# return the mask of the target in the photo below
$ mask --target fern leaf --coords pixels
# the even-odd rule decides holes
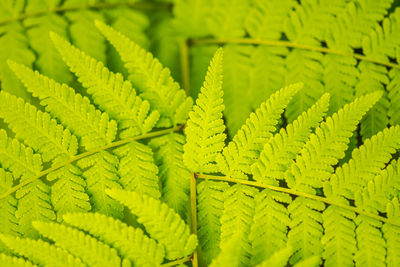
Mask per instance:
[[[356,226],[354,222],[356,215],[354,212],[331,205],[323,213],[324,236],[322,237],[321,241],[324,246],[324,251],[322,255],[325,260],[325,266],[350,266],[354,264],[353,261],[354,255],[357,250],[356,232]],[[341,204],[340,200],[337,201]]]
[[[398,69],[392,69],[389,73],[390,82],[387,87],[389,100],[390,100],[390,104],[388,112],[389,118],[389,122],[391,125],[395,125],[400,124],[400,91],[400,70]],[[399,57],[398,62],[400,62],[400,49],[398,49],[398,59]]]
[[[329,106],[329,95],[325,94],[318,102],[300,116],[292,123],[287,126],[286,129],[281,129],[280,132],[271,137],[264,146],[259,158],[251,167],[253,178],[257,181],[269,184],[277,184],[276,180],[283,180],[285,172],[299,153],[311,134],[311,130],[316,127],[323,118]]]
[[[63,83],[70,83],[73,77],[61,60],[61,58],[54,47],[48,33],[51,32],[56,32],[61,35],[67,36],[67,28],[68,24],[65,17],[52,13],[54,14],[48,14],[41,16],[30,17],[24,20],[24,26],[28,29],[27,32],[29,43],[33,50],[37,53],[38,57],[35,62],[35,64],[42,73],[47,76]],[[27,8],[29,8],[30,1],[29,0]]]
[[[0,214],[3,214],[0,218],[0,233],[7,234],[18,235],[18,223],[17,219],[15,215],[17,204],[17,199],[12,195],[10,195],[5,198],[0,199]],[[0,169],[0,194],[7,192],[11,188],[13,184],[13,178],[12,174],[8,172],[1,168]],[[6,249],[0,241],[0,251],[4,251]]]
[[[248,14],[246,18],[245,25],[247,31],[251,37],[257,39],[276,40],[280,39],[285,20],[292,9],[296,1],[288,0],[283,1],[279,0],[268,1],[256,0],[253,5]]]
[[[68,127],[72,133],[81,138],[81,143],[88,150],[111,143],[115,138],[117,130],[117,126],[115,121],[110,119],[106,113],[102,113],[90,104],[89,99],[78,94],[71,88],[64,84],[62,85],[49,78],[31,70],[24,66],[13,62],[9,62],[10,67],[25,85],[28,91],[41,100],[41,104],[45,106],[47,111],[53,116],[60,120],[64,126]]]
[[[0,95],[0,117],[4,119],[12,131],[16,133],[16,137],[24,141],[28,145],[41,154],[44,162],[52,161],[56,162],[60,162],[65,160],[77,153],[78,145],[77,138],[61,125],[47,113],[44,113],[36,109],[36,107],[24,102],[24,100],[16,97],[6,92],[2,91]]]
[[[199,230],[198,228],[199,245],[201,250],[201,256],[203,257],[207,264],[210,264],[212,259],[216,258],[220,251],[220,246],[221,222],[220,220],[224,210],[225,191],[229,189],[229,185],[227,183],[210,181],[206,180],[201,182],[197,185],[198,215]]]
[[[78,257],[87,264],[91,266],[120,266],[121,262],[116,250],[90,236],[79,230],[56,223],[42,222],[35,221],[33,225],[42,235],[54,241],[57,246],[63,248],[75,256]]]
[[[389,165],[368,182],[369,183],[361,190],[356,191],[354,196],[355,200],[355,205],[371,212],[376,213],[380,212],[385,213],[388,205],[398,194],[400,187],[400,164],[398,160],[396,161],[392,161],[390,165]]]
[[[311,267],[320,266],[321,264],[321,260],[320,256],[316,255],[317,256],[311,256],[306,259],[303,260],[299,262],[292,266],[297,267]]]
[[[57,49],[69,67],[78,77],[83,86],[87,88],[87,92],[93,97],[94,102],[110,115],[114,119],[119,122],[119,127],[121,131],[121,138],[125,138],[149,132],[157,122],[160,114],[156,111],[150,112],[150,105],[147,101],[143,101],[136,93],[129,81],[124,81],[123,76],[109,71],[102,62],[97,61],[84,53],[56,34],[52,33],[51,37]]]
[[[223,52],[220,48],[215,54],[211,62],[200,94],[193,109],[189,114],[189,118],[186,129],[187,142],[184,146],[184,152],[183,159],[185,164],[191,171],[198,172],[211,172],[216,170],[217,168],[214,162],[217,154],[223,149],[226,136],[224,133],[225,127],[222,118],[222,113],[224,108],[222,96],[223,96],[222,85],[222,62]]]
[[[129,258],[133,262],[135,266],[157,266],[162,263],[164,256],[164,249],[162,245],[158,244],[153,240],[146,236],[141,229],[129,226],[122,222],[98,213],[70,213],[63,216],[65,221],[65,222],[82,230],[98,238],[118,250],[119,254],[125,258]]]
[[[30,95],[25,89],[23,85],[8,67],[7,60],[13,60],[30,67],[35,60],[35,54],[29,48],[29,43],[25,31],[25,29],[20,22],[15,22],[0,26],[0,31],[2,34],[0,38],[0,73],[1,87],[3,91],[9,92],[14,94],[27,100],[30,99]],[[0,13],[8,9],[7,5],[25,1],[1,1]],[[15,17],[14,13],[11,17]]]
[[[90,211],[92,207],[91,206],[88,194],[86,191],[87,189],[87,185],[86,181],[82,177],[82,171],[77,167],[73,165],[68,165],[47,175],[47,180],[52,181],[57,180],[51,187],[51,202],[57,214],[57,220],[60,221],[62,220],[62,215],[68,212],[81,212]]]
[[[159,61],[150,54],[125,36],[99,21],[96,21],[96,25],[103,34],[112,44],[118,51],[130,75],[129,78],[135,87],[141,94],[144,99],[148,100],[153,108],[159,111],[161,117],[157,125],[159,127],[166,127],[182,123],[186,120],[188,113],[192,106],[192,98],[186,97],[184,92],[172,78],[168,69],[162,67]]]
[[[146,194],[155,198],[159,198],[160,196],[158,173],[158,169],[154,162],[152,150],[147,146],[135,141],[114,150],[112,152],[120,158],[118,169],[118,173],[120,177],[119,181],[123,188],[130,191],[134,191],[140,194]]]
[[[39,180],[37,180],[23,187],[16,192],[16,197],[18,200],[18,206],[15,215],[19,222],[19,232],[30,237],[36,237],[37,235],[36,231],[32,228],[31,223],[34,220],[54,220],[55,216],[50,203],[50,187]],[[15,139],[9,138],[4,130],[0,130],[0,163],[2,167],[10,170],[14,177],[14,179],[21,177],[21,182],[35,176],[42,170],[42,163],[40,155],[33,153],[32,149],[21,144]]]
[[[387,266],[394,267],[400,263],[400,254],[398,253],[400,248],[400,229],[398,226],[394,226],[390,224],[385,223],[382,228],[382,232],[383,232],[387,247],[387,253],[386,262]],[[399,201],[396,196],[390,203],[388,203],[386,211],[388,218],[393,219],[399,219],[400,211],[400,206]]]
[[[379,174],[380,172],[390,160],[392,156],[400,146],[400,126],[393,126],[395,127],[388,128],[369,139],[364,142],[364,145],[354,150],[352,154],[352,159],[341,167],[336,169],[335,173],[330,178],[330,183],[324,185],[324,191],[327,196],[331,197],[335,195],[339,196],[343,196],[349,199],[354,199],[355,194],[363,189],[367,185],[369,181],[373,180],[374,176]]]
[[[381,92],[376,92],[357,99],[344,107],[336,113],[329,117],[319,126],[301,151],[301,154],[296,157],[296,161],[285,175],[288,183],[289,187],[298,189],[302,188],[310,192],[315,191],[309,186],[311,185],[316,188],[322,188],[322,182],[328,180],[333,172],[333,165],[337,164],[339,159],[344,157],[344,152],[347,148],[352,133],[363,116],[377,101],[381,97]]]
[[[252,246],[251,261],[252,266],[260,264],[264,266],[267,262],[271,263],[280,259],[280,255],[285,252],[279,253],[285,247],[287,243],[287,233],[290,222],[289,218],[289,214],[286,207],[282,203],[287,204],[291,202],[291,197],[287,194],[273,191],[268,189],[265,189],[255,196],[255,208],[253,222],[252,221],[249,237]],[[286,258],[290,258],[291,252],[286,252],[290,254]],[[276,257],[273,253],[277,253]]]
[[[231,237],[231,238],[221,249],[221,250],[217,257],[213,259],[213,260],[209,266],[211,267],[228,266],[233,267],[237,267],[241,266],[240,259],[240,246],[236,245],[241,241],[240,239],[240,235],[235,235]]]
[[[4,266],[23,267],[31,267],[35,266],[36,267],[38,265],[35,265],[28,261],[21,258],[19,258],[3,254],[0,254],[0,265]]]
[[[5,243],[9,248],[19,255],[25,257],[29,259],[36,264],[44,266],[83,266],[87,266],[78,258],[73,256],[65,250],[50,244],[50,243],[41,240],[23,239],[18,237],[14,237],[9,235],[0,235],[1,241]]]
[[[292,252],[292,248],[289,246],[287,246],[277,251],[270,257],[266,260],[256,266],[257,267],[264,267],[273,266],[280,267],[284,267],[286,266],[290,256],[291,256]]]
[[[106,194],[105,189],[115,188],[120,189],[121,187],[117,173],[118,159],[116,156],[107,151],[103,151],[78,161],[78,166],[83,169],[87,169],[82,174],[87,183],[87,189],[94,212],[98,212],[118,218],[123,218],[123,206],[113,199],[112,199]]]
[[[288,206],[291,222],[289,226],[290,230],[288,234],[288,242],[293,249],[294,254],[292,256],[290,260],[290,264],[294,264],[313,255],[321,255],[323,250],[321,239],[323,234],[322,219],[321,211],[325,209],[324,203],[314,200],[302,197],[298,197]]]
[[[239,248],[237,252],[240,266],[248,266],[250,262],[251,250],[250,239],[249,241],[250,227],[253,219],[255,203],[254,196],[259,192],[255,188],[237,184],[229,188],[225,193],[225,198],[223,215],[221,217],[221,237],[220,246],[221,250],[228,244],[235,235],[238,238],[236,244]]]
[[[110,190],[106,190],[107,194],[127,206],[133,214],[137,215],[139,223],[142,223],[145,227],[150,236],[165,246],[166,254],[166,259],[175,259],[186,256],[193,252],[197,245],[197,240],[196,236],[190,234],[189,228],[174,210],[170,208],[165,204],[153,198],[146,195],[141,195],[135,192],[131,192],[115,189]]]
[[[172,207],[184,220],[186,217],[189,200],[189,178],[191,174],[184,165],[182,161],[183,153],[183,146],[185,142],[185,137],[180,134],[171,133],[165,136],[154,138],[147,144],[153,149],[155,161],[159,169],[159,174],[161,183],[162,195],[161,199],[169,206]]]
[[[292,98],[302,86],[302,84],[295,84],[284,88],[274,94],[253,113],[249,117],[246,122],[238,132],[228,146],[223,149],[222,154],[217,154],[216,161],[220,171],[226,175],[232,177],[247,179],[246,174],[251,174],[251,166],[259,156],[262,149],[267,140],[271,137],[272,133],[276,130],[276,126],[284,110]]]
[[[386,251],[385,246],[386,244],[381,232],[382,223],[374,219],[369,218],[363,215],[358,215],[355,221],[357,227],[356,231],[358,251],[355,254],[354,259],[357,266],[386,266],[385,263]]]

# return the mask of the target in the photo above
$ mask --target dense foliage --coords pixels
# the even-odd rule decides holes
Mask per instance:
[[[321,266],[398,266],[400,262],[400,125],[400,9],[398,1],[348,0],[212,0],[137,1],[123,0],[84,1],[66,0],[0,0],[0,228],[0,266]]]

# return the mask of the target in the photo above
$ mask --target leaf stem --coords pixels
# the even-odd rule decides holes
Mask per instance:
[[[196,177],[200,179],[216,180],[242,184],[260,188],[266,188],[275,191],[282,192],[311,199],[326,203],[327,204],[332,205],[349,210],[362,215],[390,224],[400,227],[400,222],[398,222],[385,218],[381,216],[370,213],[358,208],[336,202],[332,200],[327,198],[309,194],[291,189],[264,184],[257,182],[245,180],[231,178],[226,176],[220,176],[201,174],[196,174]]]
[[[190,74],[189,55],[189,46],[187,40],[186,40],[181,43],[181,49],[180,47],[181,55],[181,71],[182,81],[182,85],[185,91],[188,96],[190,95]]]
[[[320,52],[328,54],[333,54],[342,56],[353,57],[357,59],[370,62],[388,67],[400,69],[400,65],[371,58],[360,54],[354,53],[348,53],[332,49],[296,43],[288,41],[270,40],[263,40],[247,38],[240,39],[194,39],[189,42],[190,45],[200,45],[223,44],[238,44],[259,45],[263,45],[276,46],[296,48],[307,50]]]
[[[191,215],[191,229],[193,235],[194,233],[197,237],[197,202],[196,181],[196,176],[193,172],[191,175],[190,182],[190,195]],[[192,266],[194,267],[198,267],[198,258],[197,247],[196,249],[193,253],[192,258]]]
[[[0,196],[0,200],[5,198],[24,186],[50,173],[67,165],[94,154],[99,152],[105,150],[123,145],[131,142],[137,140],[145,139],[167,134],[172,132],[181,130],[184,125],[179,125],[174,127],[157,131],[152,132],[137,136],[110,143],[110,144],[79,154],[59,164],[53,166],[39,173],[34,177],[20,182],[20,183],[1,195]]]
[[[35,17],[50,14],[63,12],[83,10],[86,9],[108,9],[122,7],[129,7],[135,9],[141,10],[164,9],[170,10],[172,7],[172,5],[168,3],[153,3],[146,1],[142,1],[140,2],[120,2],[112,3],[114,2],[104,3],[97,3],[84,5],[68,6],[61,6],[46,10],[41,10],[36,12],[28,13],[21,14],[11,18],[1,21],[0,20],[0,25],[2,25],[13,22],[26,19],[31,17]]]
[[[174,266],[179,265],[186,262],[191,260],[192,258],[192,256],[190,256],[180,259],[170,262],[160,265],[163,267],[170,267]]]

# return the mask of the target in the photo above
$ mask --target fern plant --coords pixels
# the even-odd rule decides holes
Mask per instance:
[[[330,108],[330,93],[323,94],[297,117],[290,120],[288,111],[298,103],[298,95],[304,93],[303,83],[288,85],[274,93],[255,110],[232,138],[228,138],[224,121],[223,50],[219,48],[212,59],[195,105],[156,58],[123,34],[98,20],[94,24],[120,54],[128,73],[127,80],[122,74],[112,72],[101,62],[88,55],[54,32],[49,35],[56,49],[83,87],[76,90],[14,61],[7,64],[37,101],[29,103],[5,91],[0,92],[0,116],[8,126],[0,132],[0,250],[0,261],[3,265],[28,266],[34,265],[145,266],[174,266],[190,261],[192,265],[231,266],[365,266],[396,266],[399,261],[399,163],[395,155],[400,145],[400,126],[391,126],[364,140],[360,139],[360,146],[349,150],[353,134],[384,95],[380,90],[359,96],[336,111]],[[315,34],[320,34],[321,28],[314,28]],[[346,159],[348,150],[352,156]]]
[[[262,1],[238,0],[232,1],[176,0],[173,8],[176,30],[187,42],[190,71],[187,71],[186,83],[190,84],[191,95],[196,98],[210,58],[220,44],[224,46],[226,62],[224,69],[225,78],[224,89],[225,116],[230,136],[234,136],[251,112],[279,88],[291,83],[302,81],[305,89],[294,96],[294,104],[289,106],[285,112],[288,121],[292,122],[305,110],[310,107],[325,93],[330,93],[332,100],[327,114],[331,115],[356,98],[370,92],[380,90],[384,94],[380,100],[362,120],[359,134],[363,140],[369,138],[389,125],[399,124],[398,115],[399,108],[398,104],[399,48],[400,11],[398,1],[389,0],[383,1],[348,0],[330,1],[298,1],[286,0]],[[355,136],[352,140],[352,149],[357,145]]]
[[[378,103],[383,93],[378,91],[360,97],[328,116],[330,94],[325,94],[312,106],[291,123],[278,131],[280,116],[294,97],[302,90],[303,84],[296,84],[285,87],[275,93],[254,112],[250,116],[229,143],[225,147],[224,138],[222,87],[222,51],[218,50],[212,60],[202,89],[187,123],[187,142],[184,146],[184,161],[198,180],[198,204],[199,246],[202,260],[211,266],[316,266],[395,266],[400,255],[397,244],[400,223],[395,214],[399,208],[398,161],[392,157],[400,147],[400,126],[394,126],[385,129],[364,142],[361,146],[353,150],[349,161],[339,165],[339,161],[344,157],[352,136],[363,117]],[[391,236],[386,233],[389,228]]]

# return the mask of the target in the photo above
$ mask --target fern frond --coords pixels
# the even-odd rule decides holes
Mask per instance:
[[[38,73],[22,65],[13,62],[9,62],[10,67],[25,85],[28,91],[41,100],[41,104],[45,106],[47,111],[53,116],[60,120],[64,126],[68,127],[72,133],[81,138],[81,144],[88,150],[108,144],[114,140],[117,132],[117,125],[115,121],[110,119],[106,113],[102,113],[90,104],[89,99],[78,94],[71,88],[64,84],[62,85],[49,78]]]
[[[90,199],[94,212],[98,212],[118,218],[123,218],[123,206],[106,194],[105,189],[117,188],[118,189],[122,188],[119,182],[119,178],[117,173],[118,159],[116,156],[107,151],[102,151],[91,156],[84,158],[78,162],[78,166],[83,169],[86,169],[82,175],[86,180],[87,186],[87,192],[90,197]]]
[[[368,183],[363,189],[355,192],[355,205],[371,212],[376,213],[380,212],[385,213],[388,205],[398,194],[400,190],[400,165],[399,161],[391,161],[393,162],[389,165],[371,180]]]
[[[258,191],[256,188],[250,187],[244,185],[236,184],[227,190],[225,193],[224,211],[221,217],[221,235],[220,246],[221,250],[227,245],[228,245],[232,238],[236,236],[237,240],[236,245],[239,247],[237,253],[239,264],[241,266],[249,266],[251,254],[251,247],[249,238],[250,230],[250,226],[252,222],[254,213],[255,203],[254,198]]]
[[[189,228],[176,212],[160,201],[146,195],[141,195],[135,192],[131,192],[115,189],[105,191],[113,198],[127,206],[133,214],[135,214],[138,218],[138,222],[144,225],[150,236],[165,246],[166,254],[166,259],[175,259],[186,256],[193,252],[197,245],[197,239],[195,235],[191,235]]]
[[[381,92],[375,92],[357,99],[344,107],[336,113],[326,119],[316,130],[311,136],[309,140],[305,145],[301,152],[296,158],[296,162],[292,164],[290,170],[285,174],[289,187],[298,189],[302,188],[307,191],[315,191],[310,187],[311,185],[315,188],[322,187],[322,182],[329,179],[334,170],[333,166],[338,163],[338,160],[344,157],[344,152],[347,148],[352,133],[364,114],[377,102],[381,95]]]
[[[356,231],[357,241],[357,245],[358,249],[354,257],[357,266],[385,266],[386,251],[385,246],[386,244],[381,232],[382,223],[381,222],[363,215],[358,215],[355,221],[357,227]]]
[[[144,99],[148,100],[153,108],[159,111],[161,117],[157,125],[159,127],[166,127],[182,123],[186,120],[188,113],[192,106],[192,99],[185,96],[185,93],[172,78],[168,69],[162,67],[159,61],[135,43],[123,35],[112,28],[97,20],[96,25],[103,34],[118,51],[130,75],[129,78],[135,87],[141,94]]]
[[[38,57],[35,62],[35,64],[42,73],[47,76],[63,83],[68,83],[72,81],[72,76],[70,72],[68,72],[67,68],[60,59],[61,58],[48,35],[49,32],[56,32],[63,36],[67,36],[67,28],[68,24],[65,18],[58,14],[48,14],[41,16],[31,17],[24,20],[24,26],[28,29],[27,32],[29,43],[33,50],[37,53]],[[34,1],[27,1],[28,9],[30,4]],[[56,2],[51,3],[56,5]]]
[[[289,0],[282,1],[278,0],[268,1],[256,0],[250,10],[246,18],[245,24],[246,30],[252,38],[256,39],[275,40],[280,39],[282,33],[285,20],[295,4],[295,1]]]
[[[37,180],[23,187],[16,192],[16,197],[18,200],[18,206],[15,215],[19,222],[19,232],[27,236],[33,237],[37,236],[36,231],[32,228],[31,223],[34,220],[53,220],[56,218],[50,203],[50,187],[39,180]],[[16,180],[21,176],[21,182],[35,176],[42,170],[42,163],[40,155],[33,153],[32,149],[21,144],[15,139],[9,138],[4,130],[0,130],[0,163],[2,167],[10,170]]]
[[[393,126],[395,127],[388,128],[369,139],[365,141],[363,145],[352,152],[352,159],[341,167],[336,169],[335,173],[330,178],[330,182],[324,185],[324,191],[328,197],[343,196],[349,199],[354,199],[354,195],[368,185],[369,181],[373,180],[374,176],[379,174],[380,172],[391,159],[396,150],[400,148],[400,126]]]
[[[240,251],[241,247],[237,245],[241,240],[240,235],[235,235],[231,237],[231,238],[221,249],[217,257],[214,258],[209,266],[211,267],[228,266],[233,267],[237,267],[242,266],[240,262]]]
[[[0,253],[0,265],[4,266],[23,267],[35,267],[38,265],[35,265],[28,261],[21,258],[11,256]]]
[[[140,194],[146,194],[158,199],[160,196],[160,190],[158,174],[158,169],[154,162],[152,150],[147,146],[134,141],[126,145],[120,147],[113,150],[113,153],[120,158],[118,168],[117,170],[120,177],[119,182],[123,188],[130,191],[134,191]]]
[[[35,221],[33,225],[42,235],[54,241],[57,246],[63,248],[75,256],[80,258],[82,261],[91,266],[120,266],[121,261],[116,250],[79,230],[63,225],[55,223],[41,222]]]
[[[316,255],[315,256],[311,256],[299,262],[292,266],[297,267],[311,267],[320,266],[321,264],[321,260],[320,256]]]
[[[293,264],[314,255],[321,255],[323,250],[321,239],[323,234],[322,219],[321,211],[325,209],[324,203],[314,200],[301,197],[297,197],[288,207],[291,221],[289,226],[290,230],[288,234],[288,242],[293,249],[293,254],[289,262]]]
[[[274,94],[265,102],[255,112],[251,113],[245,124],[242,127],[237,133],[231,142],[223,149],[222,153],[217,155],[216,161],[220,171],[230,177],[247,179],[247,174],[251,174],[251,165],[257,160],[264,145],[275,130],[282,113],[292,98],[301,88],[303,84],[295,84],[287,87],[283,88]]]
[[[389,100],[390,100],[390,104],[388,112],[389,118],[389,122],[391,125],[395,125],[400,124],[400,73],[400,69],[392,69],[389,73],[390,82],[387,87]],[[398,62],[400,62],[400,47],[398,50]]]
[[[281,267],[285,267],[292,253],[292,248],[289,246],[287,246],[277,251],[270,257],[266,260],[256,266],[257,267],[266,267],[270,266]]]
[[[25,239],[8,235],[4,235],[0,234],[0,240],[6,244],[9,248],[17,254],[21,256],[25,257],[29,259],[34,263],[43,266],[58,266],[62,267],[73,266],[86,266],[79,258],[73,256],[65,250],[61,248],[54,246],[47,242],[41,240]]]
[[[386,241],[387,251],[386,262],[387,266],[394,267],[400,263],[400,253],[399,255],[400,247],[400,228],[386,223],[383,225],[382,230],[384,237]],[[400,206],[398,198],[396,197],[389,203],[388,203],[386,211],[388,218],[393,219],[400,219]]]
[[[260,264],[262,266],[276,266],[271,263],[278,261],[287,254],[286,263],[291,254],[291,251],[285,251],[290,248],[283,249],[287,243],[287,235],[288,227],[290,223],[289,214],[284,204],[289,204],[292,200],[289,194],[282,193],[273,191],[268,189],[265,189],[255,196],[255,208],[253,222],[252,221],[249,237],[252,246],[251,261],[252,266]],[[282,250],[287,252],[280,251]]]
[[[105,67],[103,63],[95,60],[84,53],[56,34],[52,33],[51,37],[57,49],[69,67],[78,77],[83,86],[87,88],[88,94],[92,95],[93,101],[108,114],[119,123],[119,128],[122,132],[120,134],[121,138],[125,138],[149,132],[157,122],[160,114],[156,111],[150,111],[150,105],[147,101],[143,101],[136,93],[129,81],[125,81],[122,75],[111,72]]]
[[[161,198],[167,205],[171,207],[184,219],[186,218],[187,211],[189,200],[189,191],[190,173],[184,165],[182,161],[183,153],[183,146],[186,140],[184,136],[180,134],[172,133],[161,137],[154,138],[149,142],[148,146],[152,148],[154,152],[154,158],[159,170],[159,175],[161,184],[162,196]]]
[[[87,191],[87,184],[82,175],[82,171],[77,167],[73,165],[68,165],[47,175],[47,179],[50,181],[56,181],[51,188],[51,202],[57,214],[57,219],[58,221],[62,220],[62,215],[68,212],[86,212],[92,209]]]
[[[212,3],[211,7],[211,11],[207,15],[207,21],[206,19],[207,27],[211,34],[219,38],[240,37],[244,35],[244,27],[243,25],[246,18],[247,13],[250,8],[251,1],[247,0],[234,0],[230,1],[216,1]]]
[[[18,223],[17,219],[15,215],[17,204],[17,199],[12,195],[10,195],[5,198],[0,200],[0,214],[3,214],[0,218],[0,233],[7,234],[18,235]],[[10,189],[13,184],[13,177],[11,173],[4,170],[4,169],[0,168],[0,194],[4,193]],[[0,251],[4,251],[6,249],[0,241]]]
[[[223,149],[226,136],[224,133],[225,127],[222,118],[222,113],[224,109],[223,101],[222,80],[222,62],[223,52],[220,48],[215,54],[211,62],[200,94],[193,109],[189,114],[189,118],[186,129],[187,142],[184,146],[184,152],[183,159],[185,164],[191,171],[198,172],[209,172],[216,171],[217,167],[214,162],[217,154]]]
[[[78,142],[77,138],[61,125],[47,113],[44,113],[38,110],[34,106],[24,102],[24,100],[16,97],[6,92],[2,91],[0,94],[0,117],[3,118],[11,130],[16,133],[16,137],[22,140],[36,151],[40,153],[44,162],[54,161],[55,162],[60,162],[69,158],[77,153],[78,146]]]
[[[286,129],[281,129],[280,132],[271,137],[265,145],[257,161],[251,166],[251,170],[254,180],[269,184],[276,184],[276,180],[283,180],[285,172],[299,153],[311,134],[311,130],[316,127],[323,118],[328,109],[330,96],[326,93],[314,105],[300,116],[292,123],[287,126]]]
[[[146,236],[140,228],[133,228],[120,221],[98,213],[71,213],[64,215],[65,222],[82,230],[98,238],[118,250],[119,254],[125,258],[129,258],[133,262],[135,266],[157,266],[162,263],[164,256],[164,247]]]
[[[12,93],[25,99],[30,99],[30,95],[26,91],[23,85],[8,67],[7,60],[13,60],[30,67],[35,60],[35,55],[29,48],[29,44],[28,39],[25,33],[25,30],[21,23],[17,22],[0,26],[1,37],[0,38],[0,70],[1,90]],[[2,1],[0,4],[0,12],[9,11],[10,9],[7,5],[16,3],[17,6],[24,1]],[[9,14],[14,17],[14,14]]]
[[[220,246],[221,222],[220,220],[224,210],[225,191],[229,189],[228,183],[210,181],[206,180],[201,182],[197,185],[198,215],[198,223],[199,227],[198,232],[199,244],[201,251],[201,255],[207,264],[210,264],[212,259],[216,258],[220,251]]]

